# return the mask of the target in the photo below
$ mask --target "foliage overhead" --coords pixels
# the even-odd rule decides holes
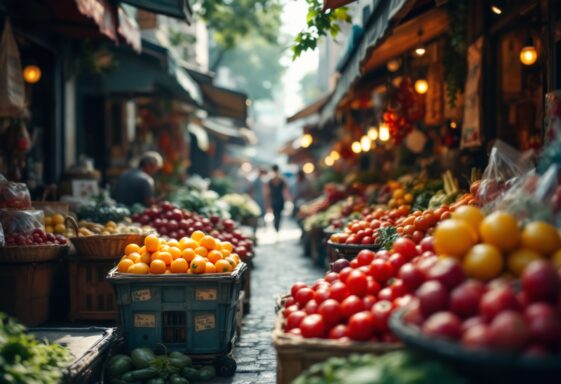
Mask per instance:
[[[352,18],[348,11],[348,8],[344,7],[323,11],[323,0],[305,0],[308,4],[308,12],[306,18],[307,24],[306,28],[295,37],[294,44],[292,48],[293,54],[293,60],[299,57],[304,51],[316,49],[319,39],[323,36],[330,35],[335,38],[340,31],[340,22],[352,23]]]
[[[445,53],[443,59],[445,79],[447,87],[447,96],[448,102],[451,107],[455,107],[457,94],[463,92],[467,75],[467,26],[468,0],[454,0],[446,2],[445,8],[450,18],[450,25],[445,44]]]

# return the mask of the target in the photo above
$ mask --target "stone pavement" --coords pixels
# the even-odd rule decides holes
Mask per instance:
[[[275,233],[269,228],[258,231],[258,245],[252,273],[252,292],[250,313],[244,317],[243,321],[241,338],[235,346],[234,354],[238,367],[236,374],[231,378],[214,379],[213,384],[270,384],[276,382],[276,354],[271,341],[271,336],[275,315],[274,311],[275,297],[287,293],[294,282],[301,281],[311,283],[324,275],[324,270],[314,266],[310,258],[303,257],[302,248],[299,242],[300,232],[295,223],[285,218],[277,243]]]

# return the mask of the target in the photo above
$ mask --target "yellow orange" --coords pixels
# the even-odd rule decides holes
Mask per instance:
[[[214,250],[208,253],[207,257],[210,262],[214,264],[217,261],[224,258],[221,252]]]
[[[176,258],[171,264],[170,269],[172,273],[186,273],[188,268],[188,264],[186,260],[182,258]]]
[[[216,273],[216,268],[214,264],[210,262],[206,262],[205,273]]]
[[[235,268],[237,264],[235,260],[231,257],[227,257],[223,260],[226,260],[232,267],[232,269]]]
[[[127,258],[122,260],[121,260],[118,265],[118,271],[122,273],[126,273],[128,270],[134,263],[133,261]]]
[[[130,268],[126,271],[129,273],[138,274],[147,274],[149,271],[149,267],[147,264],[140,262],[138,263],[136,263],[129,267]]]
[[[198,231],[194,231],[191,235],[191,239],[192,239],[198,243],[199,243],[201,239],[205,237],[205,236],[204,232],[200,231],[196,230]]]
[[[194,249],[198,247],[198,242],[190,238],[186,237],[185,237],[180,240],[179,245],[180,249],[182,249],[182,250],[190,248],[190,249]]]
[[[238,255],[234,253],[234,255],[233,253],[230,257],[234,258],[235,262],[236,260],[236,265],[240,263],[241,260],[240,259]]]
[[[198,256],[193,259],[193,260],[190,265],[190,271],[192,271],[192,273],[198,274],[202,274],[205,272],[206,266],[206,262],[205,258]]]
[[[168,250],[168,251],[172,256],[174,260],[180,257],[181,257],[182,252],[181,251],[178,247],[170,247]]]
[[[127,257],[135,263],[139,262],[140,261],[141,255],[136,252],[132,252],[132,253],[128,255],[129,256]]]
[[[157,260],[153,260],[150,264],[150,273],[155,274],[163,274],[166,270],[166,266],[165,262],[159,259],[155,259]]]
[[[143,254],[141,253],[149,252],[146,250],[146,246],[143,245],[143,246],[139,248],[138,253]]]
[[[205,236],[199,241],[199,245],[206,248],[208,250],[214,250],[216,245],[216,241],[213,237],[209,236]]]
[[[155,260],[159,258],[159,251],[152,253],[151,256],[150,261],[151,261]]]
[[[227,250],[223,249],[222,248],[219,252],[222,254],[223,258],[225,258],[231,256],[231,252]]]
[[[140,249],[140,248],[137,244],[131,243],[132,244],[128,244],[125,248],[125,254],[128,255],[134,252],[139,253]]]
[[[164,252],[168,252],[170,247],[169,246],[164,244],[165,245],[161,245],[159,249],[159,251]]]
[[[224,260],[218,260],[215,264],[217,274],[218,273],[225,273],[230,272],[234,269],[233,268],[228,261]]]
[[[182,253],[182,257],[187,261],[190,262],[197,256],[194,250],[190,248],[185,248]]]
[[[170,265],[173,261],[173,257],[172,257],[171,253],[167,252],[160,252],[158,258],[158,259],[163,261],[166,265]]]
[[[233,246],[231,242],[226,241],[221,243],[221,248],[230,252],[230,253],[233,252]]]
[[[153,260],[151,260],[151,255],[149,253],[145,252],[140,255],[140,259],[139,261],[147,264],[151,264],[149,263]]]
[[[148,235],[145,239],[144,243],[148,252],[155,252],[159,250],[160,244],[160,239],[154,235]]]
[[[206,257],[208,255],[208,251],[207,248],[200,246],[193,251],[198,255],[204,257]]]
[[[172,239],[168,241],[167,244],[170,247],[175,247],[179,248],[179,242],[177,240],[173,239]]]

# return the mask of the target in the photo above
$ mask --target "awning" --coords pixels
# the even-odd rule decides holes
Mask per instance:
[[[199,149],[204,152],[208,151],[209,147],[209,140],[207,132],[203,127],[196,123],[190,122],[188,125],[188,131],[195,136]]]
[[[287,118],[287,123],[289,123],[311,116],[315,114],[319,113],[326,104],[330,98],[331,94],[329,94],[322,97],[316,101],[310,104],[293,115]]]
[[[141,38],[141,33],[138,24],[135,19],[129,16],[124,8],[120,6],[118,10],[118,15],[119,23],[118,30],[119,34],[127,44],[131,46],[135,52],[140,53],[142,49]]]
[[[136,7],[153,12],[154,13],[165,15],[180,19],[184,19],[188,22],[190,22],[192,18],[192,10],[188,0],[122,0],[122,2],[127,3]]]
[[[405,15],[414,4],[415,0],[386,0],[382,1],[378,1],[376,6],[372,13],[364,31],[364,33],[354,52],[343,66],[341,70],[341,75],[332,96],[322,111],[320,118],[320,125],[324,125],[327,121],[333,117],[336,107],[353,84],[361,76],[362,63],[372,49],[383,39],[392,23],[394,23]]]
[[[257,143],[257,139],[253,131],[245,127],[240,127],[231,119],[226,118],[206,117],[202,122],[203,127],[207,129],[208,133],[222,140],[232,144],[246,145],[249,144],[253,145]]]

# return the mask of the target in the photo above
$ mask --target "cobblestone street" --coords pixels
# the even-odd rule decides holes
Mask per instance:
[[[287,292],[292,284],[297,281],[312,282],[325,274],[322,269],[314,266],[310,258],[305,258],[302,254],[302,248],[299,242],[300,231],[294,222],[285,220],[277,243],[275,233],[269,228],[259,231],[257,254],[252,272],[252,284],[251,311],[243,320],[241,340],[237,343],[234,354],[238,367],[237,372],[233,378],[214,380],[215,384],[267,384],[276,382],[276,354],[271,341],[271,334],[274,322],[274,305],[276,297]]]

